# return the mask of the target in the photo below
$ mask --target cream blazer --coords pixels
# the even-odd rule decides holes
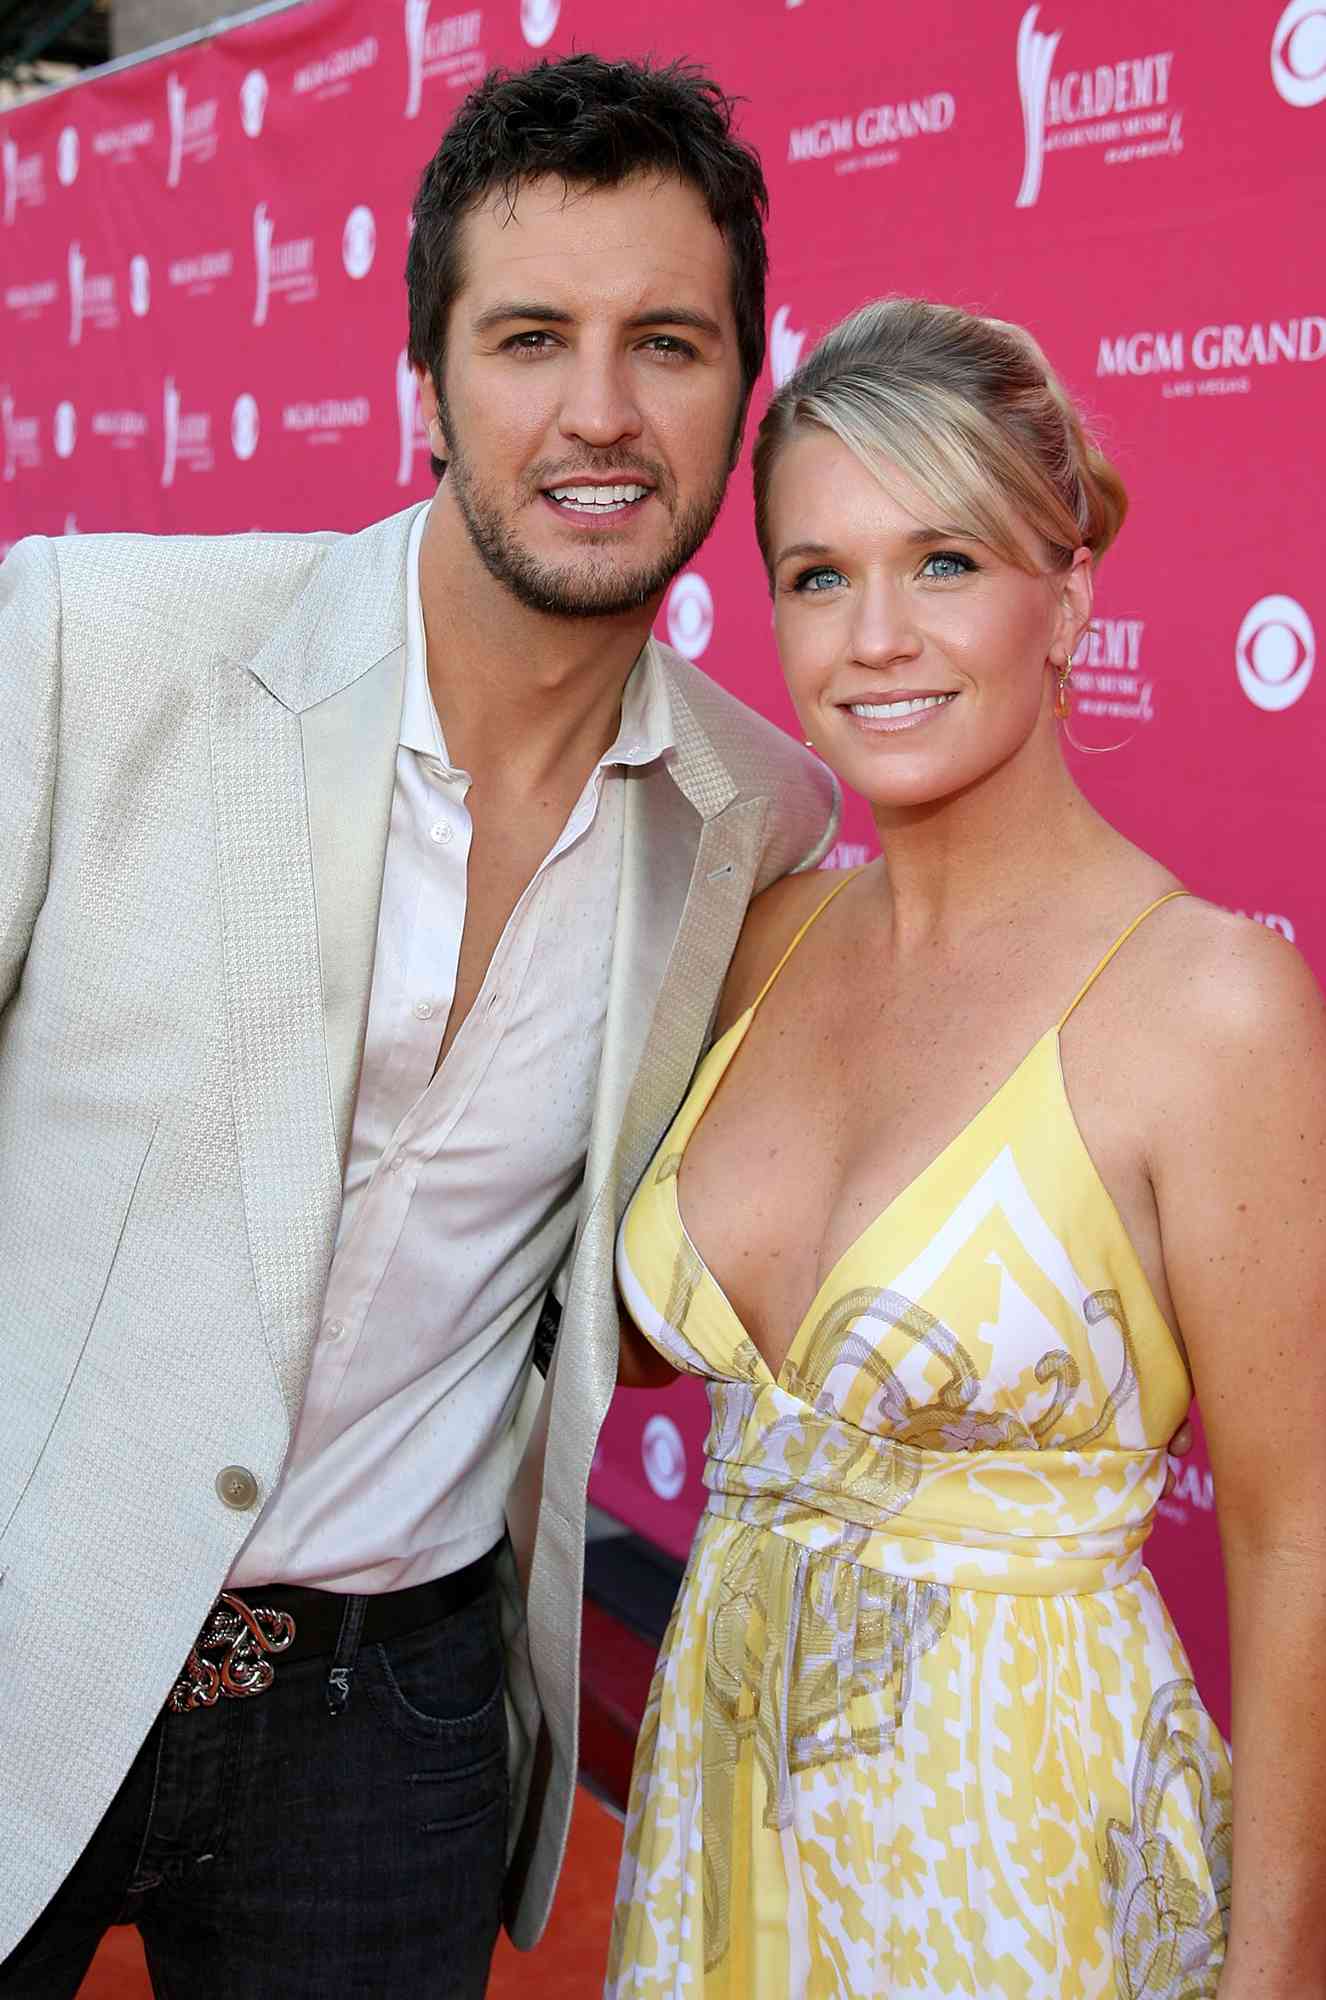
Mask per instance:
[[[22,542],[0,568],[0,1959],[18,1942],[74,1863],[122,1780],[256,1516],[222,1503],[221,1469],[245,1467],[262,1502],[278,1478],[302,1392],[329,1268],[370,989],[403,685],[407,511],[355,535],[115,536]],[[611,1254],[620,1212],[693,1075],[749,897],[785,871],[817,865],[837,829],[837,797],[825,770],[691,666],[660,647],[676,729],[676,752],[631,778],[603,1057],[575,1245],[558,1282],[565,1310],[547,1388],[532,1372],[520,1420],[530,1435],[510,1509],[515,1560],[505,1571],[513,1789],[508,1924],[518,1944],[533,1945],[544,1925],[564,1847],[577,1762],[577,1670],[587,1476],[617,1366]]]

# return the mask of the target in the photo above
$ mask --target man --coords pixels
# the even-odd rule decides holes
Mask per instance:
[[[434,502],[352,536],[25,542],[0,570],[0,1367],[0,1956],[0,1996],[72,1996],[106,1924],[136,1919],[159,1990],[259,1996],[482,1994],[503,1899],[518,1943],[540,1935],[564,1845],[576,1764],[575,1690],[586,1478],[618,1366],[611,1261],[617,1218],[694,1071],[749,896],[786,870],[817,865],[837,825],[831,780],[801,751],[648,636],[665,588],[709,532],[764,351],[763,179],[715,85],[690,74],[580,58],[485,82],[464,107],[420,185],[408,271],[412,351],[442,482]],[[550,1285],[564,1309],[546,1388],[530,1357]]]

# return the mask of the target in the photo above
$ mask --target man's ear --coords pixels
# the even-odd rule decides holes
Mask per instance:
[[[431,450],[436,459],[447,460],[451,454],[439,413],[436,388],[430,370],[416,363],[414,370],[419,386],[420,403]]]

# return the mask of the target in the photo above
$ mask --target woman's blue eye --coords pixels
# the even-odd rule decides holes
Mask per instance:
[[[801,573],[794,582],[793,589],[802,593],[816,594],[842,581],[841,573],[830,567],[822,566]]]
[[[969,557],[957,551],[936,551],[927,557],[922,566],[923,572],[942,580],[974,571],[976,566]]]

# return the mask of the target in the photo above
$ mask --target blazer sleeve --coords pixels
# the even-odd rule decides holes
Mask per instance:
[[[838,778],[826,767],[822,767],[824,778],[827,782],[827,797],[822,800],[822,822],[809,849],[800,860],[794,863],[789,872],[800,873],[817,869],[835,844],[840,827],[842,811],[842,793]]]
[[[60,586],[55,550],[48,539],[34,537],[18,543],[0,566],[0,1011],[7,1006],[18,986],[36,919],[45,897],[49,865],[59,714]]]

